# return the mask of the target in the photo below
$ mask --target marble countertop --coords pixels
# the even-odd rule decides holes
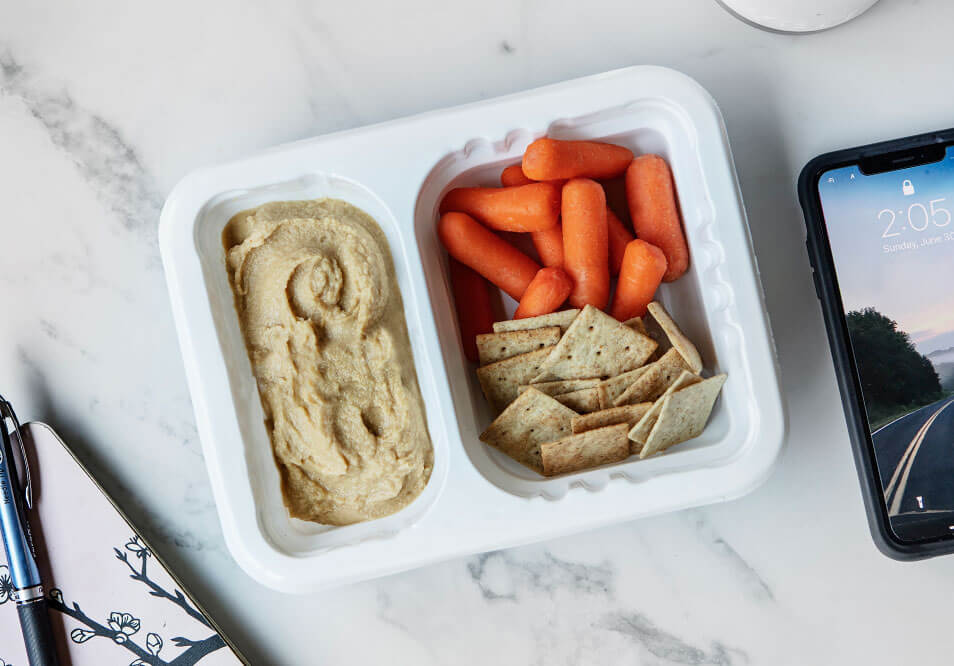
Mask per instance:
[[[478,4],[414,0],[400,3],[272,1],[127,3],[95,0],[53,8],[47,3],[5,3],[0,20],[0,198],[4,213],[0,290],[0,378],[22,418],[48,421],[68,440],[255,664],[748,664],[947,663],[945,629],[954,587],[954,558],[902,565],[878,554],[869,537],[819,308],[815,300],[794,187],[799,169],[819,152],[954,125],[950,88],[952,3],[941,0],[883,1],[862,18],[831,32],[797,37],[762,32],[737,21],[711,0],[556,2],[492,0]],[[157,250],[156,221],[165,194],[187,171],[278,143],[489,97],[618,67],[646,63],[675,67],[709,88],[723,110],[732,142],[777,343],[790,422],[786,450],[771,480],[746,498],[525,547],[479,555],[308,597],[284,596],[259,586],[237,568],[224,546],[194,424]]]

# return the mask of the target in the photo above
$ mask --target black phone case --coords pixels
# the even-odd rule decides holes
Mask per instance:
[[[816,292],[821,304],[851,441],[857,470],[861,485],[871,534],[877,546],[885,555],[898,560],[915,560],[954,552],[954,536],[921,542],[905,542],[898,539],[890,528],[881,482],[877,471],[873,447],[868,433],[867,418],[854,360],[850,350],[849,335],[843,316],[843,308],[818,192],[818,184],[821,174],[831,169],[851,165],[876,156],[938,144],[954,144],[954,129],[950,129],[828,153],[811,160],[803,169],[798,180],[798,193],[807,229],[806,244],[812,267]]]

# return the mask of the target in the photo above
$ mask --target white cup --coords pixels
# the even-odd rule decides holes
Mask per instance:
[[[757,27],[780,32],[793,33],[804,33],[821,31],[840,25],[858,16],[875,4],[879,0],[716,0],[738,18]]]

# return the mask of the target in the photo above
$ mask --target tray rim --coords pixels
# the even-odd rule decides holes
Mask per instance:
[[[724,124],[715,102],[693,79],[665,67],[637,66],[553,84],[536,89],[303,140],[277,146],[217,167],[207,167],[190,173],[174,188],[162,210],[159,232],[160,244],[180,343],[202,443],[224,533],[229,549],[246,572],[268,586],[292,592],[301,592],[382,575],[481,550],[513,546],[647,515],[724,500],[750,492],[767,478],[783,449],[786,420],[781,394],[777,360],[757,266]],[[740,285],[757,308],[758,319],[747,332],[757,336],[759,361],[769,384],[758,398],[762,409],[754,417],[760,436],[758,446],[749,446],[719,468],[738,467],[739,461],[745,462],[744,476],[731,483],[710,481],[709,491],[696,491],[691,497],[668,502],[654,509],[602,516],[562,529],[540,529],[528,535],[486,541],[477,547],[462,543],[446,546],[440,553],[394,563],[354,566],[336,576],[310,574],[290,585],[285,575],[276,575],[275,568],[287,566],[306,574],[292,563],[323,558],[342,562],[343,553],[359,549],[375,551],[380,544],[364,542],[299,557],[278,551],[265,542],[252,544],[242,537],[237,510],[254,512],[255,506],[235,506],[236,498],[226,496],[222,464],[216,448],[211,442],[203,407],[204,382],[196,362],[194,342],[176,283],[180,267],[173,253],[173,234],[183,231],[175,227],[195,218],[183,217],[183,199],[194,209],[229,187],[209,189],[220,173],[238,170],[256,161],[271,161],[275,156],[332,141],[402,128],[443,116],[448,119],[531,97],[543,97],[579,87],[615,83],[638,77],[667,81],[693,99],[718,137],[717,158],[721,164],[719,187],[724,188],[739,218],[753,278],[752,283]],[[465,451],[451,451],[452,474],[458,474],[468,485],[479,484],[485,492],[491,483],[466,459],[462,471],[459,458],[467,458]],[[417,524],[388,539],[402,541],[429,531],[441,518],[428,515]],[[442,383],[448,382],[444,359],[436,364]],[[719,470],[698,469],[671,475],[682,477]],[[524,503],[539,504],[542,498],[516,498]],[[429,328],[433,328],[434,313],[427,302]],[[412,260],[419,253],[415,243],[411,250]],[[581,496],[572,487],[566,497]],[[606,487],[590,495],[606,495]],[[434,502],[439,506],[444,498],[441,494]],[[417,189],[410,198],[417,201]],[[620,487],[635,485],[608,483]],[[458,428],[455,419],[449,426]],[[277,175],[272,182],[284,180]]]

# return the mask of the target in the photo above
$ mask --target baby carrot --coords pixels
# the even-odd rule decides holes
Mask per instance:
[[[523,172],[521,165],[517,164],[505,168],[501,174],[501,186],[506,187],[524,185],[538,182],[527,177]],[[555,179],[548,182],[561,187],[566,181],[566,179]]]
[[[609,247],[609,266],[611,275],[615,275],[619,274],[627,244],[634,239],[633,235],[615,213],[607,206],[607,220]]]
[[[585,177],[595,179],[606,179],[623,173],[633,158],[633,152],[623,147],[606,143],[587,141],[563,141],[547,138],[541,138],[530,144],[526,150],[523,158],[522,169],[525,175],[533,180],[539,181]]]
[[[683,232],[675,197],[672,173],[664,159],[657,155],[644,155],[633,160],[626,173],[626,192],[628,204],[636,236],[660,248],[666,256],[668,267],[663,280],[670,283],[687,271],[689,263],[689,254],[685,236]]]
[[[531,237],[536,250],[544,266],[563,266],[563,242],[561,225],[558,224],[552,228],[541,231],[532,232]],[[535,182],[526,177],[520,165],[516,164],[505,168],[501,174],[501,183],[504,187],[528,184]],[[562,186],[562,181],[557,184]]]
[[[600,309],[604,308],[608,303],[610,282],[608,252],[608,235],[605,194],[600,184],[590,179],[572,179],[564,186],[562,197],[563,234],[564,246],[564,269],[575,283],[569,299],[572,306],[579,307],[589,304]]]
[[[448,212],[461,212],[472,216],[487,226],[497,230],[517,232],[531,232],[551,228],[556,225],[560,211],[560,186],[548,183],[533,183],[521,186],[500,188],[470,187],[451,190],[444,198],[440,207],[441,214]]]
[[[507,167],[502,171],[500,179],[502,187],[508,187],[532,184],[534,181],[528,178],[523,172],[520,164],[516,164]]]
[[[646,315],[647,308],[660,284],[667,269],[667,260],[662,250],[643,240],[637,239],[632,241],[626,246],[625,254],[611,308],[610,314],[619,321],[625,321],[631,318]]]
[[[537,263],[466,214],[452,212],[442,215],[438,223],[438,237],[451,256],[471,268],[515,299],[519,301],[527,287],[540,268]]]
[[[528,286],[514,314],[514,319],[520,319],[552,313],[564,303],[572,290],[573,283],[569,276],[560,268],[546,267],[540,270]]]
[[[461,339],[465,355],[471,362],[478,362],[478,353],[476,343],[476,335],[492,332],[495,318],[489,291],[489,285],[486,280],[473,270],[450,257],[450,277],[459,324]]]
[[[547,266],[562,267],[564,263],[564,250],[562,226],[558,223],[555,227],[543,231],[539,231],[531,233],[531,237],[535,248],[543,264]]]

